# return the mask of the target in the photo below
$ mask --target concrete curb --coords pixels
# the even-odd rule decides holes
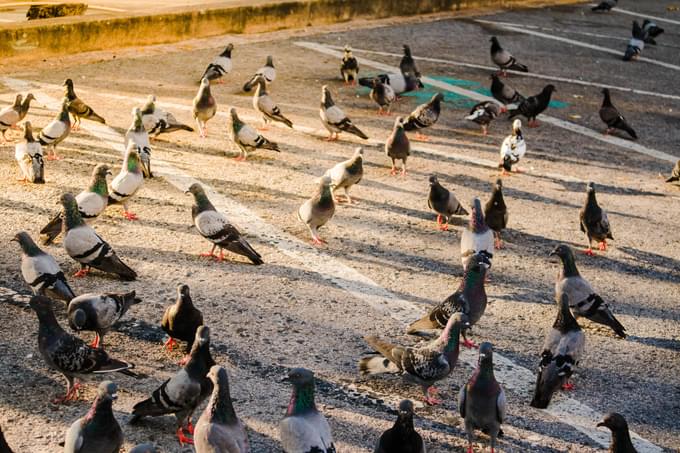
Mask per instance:
[[[390,17],[461,11],[475,9],[529,7],[578,3],[576,0],[341,0],[299,0],[275,2],[257,5],[236,5],[224,8],[193,10],[167,14],[126,16],[110,19],[83,17],[73,17],[43,20],[38,22],[10,24],[0,29],[0,56],[6,58],[32,59],[87,51],[102,50],[133,46],[159,44],[232,33],[263,32],[344,22],[359,18],[368,19],[378,19]]]

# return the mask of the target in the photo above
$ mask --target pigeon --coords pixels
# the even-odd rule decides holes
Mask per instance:
[[[229,379],[226,371],[223,367],[215,365],[210,369],[208,376],[213,385],[213,391],[207,406],[198,420],[195,428],[194,439],[196,453],[249,453],[250,449],[245,425],[236,415],[230,394]]]
[[[146,103],[141,110],[143,125],[148,134],[154,138],[163,133],[168,133],[183,130],[190,132],[194,132],[193,128],[178,121],[172,113],[165,111],[156,105],[156,97],[153,95],[149,95]]]
[[[374,336],[368,336],[364,338],[368,345],[372,347],[376,352],[361,358],[359,362],[359,370],[361,375],[388,373],[400,374],[405,380],[420,384],[424,396],[424,400],[427,404],[434,405],[440,402],[435,396],[438,390],[433,386],[436,382],[445,378],[450,374],[457,362],[460,350],[460,335],[462,330],[469,327],[468,317],[463,313],[455,313],[449,319],[438,339],[423,346],[411,347],[405,347],[393,344]]]
[[[141,299],[137,298],[134,290],[130,292],[117,294],[115,293],[99,294],[87,293],[74,298],[68,303],[67,314],[71,329],[75,331],[95,331],[95,337],[90,346],[103,349],[105,335],[113,326],[128,310],[130,306],[141,302]]]
[[[69,135],[71,128],[71,124],[68,110],[69,106],[69,102],[64,97],[62,104],[61,110],[58,115],[39,132],[38,136],[38,140],[42,146],[50,146],[51,152],[46,159],[51,160],[56,160],[60,159],[56,152],[56,147]]]
[[[670,183],[680,181],[680,160],[678,160],[673,168],[671,176],[665,180],[666,183]]]
[[[512,87],[502,82],[496,73],[491,74],[492,83],[490,89],[493,98],[497,100],[504,105],[511,104],[517,104],[523,101],[524,97]]]
[[[247,258],[255,265],[261,265],[263,262],[261,255],[253,249],[236,227],[232,225],[224,215],[217,211],[208,198],[204,190],[200,184],[194,183],[189,188],[187,192],[193,195],[195,203],[192,207],[192,217],[195,227],[202,236],[214,244],[210,252],[201,254],[201,256],[214,257],[215,248],[220,247],[220,253],[217,259],[221,262],[224,258],[224,249]]]
[[[400,62],[400,70],[405,78],[415,78],[419,80],[421,78],[421,74],[418,70],[414,60],[412,56],[410,47],[404,43],[403,48],[404,54]]]
[[[87,345],[79,338],[65,332],[58,323],[54,314],[51,300],[46,297],[36,295],[31,298],[29,304],[36,313],[39,321],[38,344],[40,352],[48,365],[63,374],[67,382],[67,394],[63,397],[54,401],[60,403],[75,399],[80,385],[76,379],[93,374],[101,374],[113,372],[117,372],[134,377],[139,377],[130,370],[134,368],[133,364],[111,358],[104,350],[93,348]]]
[[[205,138],[207,135],[207,122],[214,117],[217,111],[217,104],[215,99],[211,93],[209,80],[207,78],[203,78],[197,94],[193,101],[193,107],[192,111],[193,117],[197,124],[200,137]]]
[[[376,79],[385,85],[389,85],[397,96],[425,87],[418,78],[411,76],[407,76],[400,72],[401,73],[385,73],[370,77],[359,78],[358,83],[362,86],[371,88]]]
[[[132,110],[133,122],[125,134],[124,147],[127,149],[132,146],[138,153],[140,161],[143,178],[149,178],[153,177],[151,170],[151,148],[148,134],[143,124],[141,109],[137,107]]]
[[[437,224],[439,229],[447,232],[449,223],[450,217],[454,215],[468,215],[468,213],[463,207],[452,192],[445,188],[440,184],[436,175],[431,175],[429,178],[430,188],[428,198],[428,207],[437,213]]]
[[[403,117],[397,117],[391,134],[387,139],[385,145],[385,152],[392,162],[392,167],[390,173],[391,176],[397,175],[396,160],[401,160],[402,162],[401,176],[407,176],[406,163],[407,159],[410,154],[410,142],[407,135],[404,130],[403,121],[404,121]]]
[[[253,98],[253,108],[262,115],[264,126],[267,126],[269,121],[275,121],[280,122],[291,128],[294,128],[292,122],[282,114],[280,109],[266,91],[266,83],[263,76],[258,76],[255,82],[256,84],[256,89]]]
[[[248,82],[245,83],[242,90],[249,93],[255,84],[255,80],[260,76],[263,76],[267,85],[271,84],[275,80],[276,76],[276,70],[273,63],[273,56],[267,56],[266,62],[264,66],[258,69]]]
[[[535,120],[537,116],[547,109],[553,92],[557,90],[555,88],[551,83],[550,85],[545,86],[541,92],[535,96],[531,96],[521,101],[517,109],[509,110],[509,118],[511,119],[520,114],[524,116],[528,119],[529,127],[536,127],[540,124]]]
[[[573,385],[568,381],[583,354],[585,346],[585,337],[584,333],[571,313],[568,296],[562,293],[558,303],[558,314],[552,328],[547,334],[545,339],[533,398],[530,405],[537,408],[543,409],[547,408],[555,391],[561,386],[565,390],[573,390]]]
[[[475,105],[470,111],[469,115],[465,117],[466,120],[475,122],[481,126],[483,135],[488,135],[488,125],[501,114],[507,112],[507,108],[493,101],[484,101]]]
[[[132,142],[128,144],[125,156],[120,171],[110,183],[109,190],[108,205],[120,203],[123,205],[123,216],[130,221],[138,219],[137,215],[128,209],[128,202],[142,186],[144,182],[144,178],[140,156],[136,149],[136,145]]]
[[[160,416],[174,414],[177,421],[177,428],[176,433],[180,445],[192,444],[193,440],[185,435],[185,431],[191,434],[194,430],[191,420],[192,414],[201,403],[212,393],[213,387],[212,383],[207,376],[210,369],[215,363],[210,352],[210,329],[206,326],[200,326],[196,332],[196,337],[191,350],[189,359],[186,365],[154,391],[150,397],[134,405],[131,418],[129,423],[134,425],[144,416]]]
[[[625,327],[616,319],[609,306],[595,291],[587,280],[581,276],[576,266],[574,254],[569,246],[562,244],[556,247],[549,256],[557,255],[561,260],[563,266],[558,275],[555,286],[556,298],[561,299],[563,293],[569,297],[569,305],[577,317],[585,317],[591,321],[610,327],[620,338],[626,338]]]
[[[161,453],[161,452],[154,443],[145,443],[137,445],[131,449],[128,453]]]
[[[119,453],[124,441],[124,434],[112,410],[113,401],[117,399],[117,385],[110,381],[103,381],[99,386],[97,396],[87,414],[73,422],[66,434],[64,445],[64,453]]]
[[[584,251],[588,256],[593,256],[592,245],[593,240],[599,243],[598,249],[602,251],[607,251],[607,239],[613,239],[611,229],[606,211],[598,205],[595,192],[594,183],[589,182],[587,186],[587,195],[585,203],[579,213],[580,225],[581,231],[586,234],[588,242],[588,248]]]
[[[644,49],[645,41],[648,35],[644,29],[640,25],[635,19],[632,25],[632,36],[628,44],[623,57],[623,61],[637,60],[641,54]]]
[[[106,176],[111,174],[109,167],[105,164],[98,164],[94,168],[90,185],[76,196],[76,201],[78,205],[78,210],[82,218],[87,221],[97,218],[107,207],[109,195]],[[51,243],[61,234],[63,226],[63,214],[61,210],[59,213],[50,219],[50,221],[40,230],[40,234],[45,236],[43,243],[46,245]]]
[[[13,452],[7,443],[3,433],[1,429],[0,430],[0,453],[13,453]]]
[[[645,19],[642,24],[643,33],[646,35],[644,40],[646,44],[650,44],[655,45],[657,44],[655,40],[660,34],[664,33],[664,29],[659,27],[657,24],[648,19]]]
[[[468,267],[464,272],[462,280],[457,290],[443,301],[431,309],[425,316],[409,325],[407,334],[416,334],[421,331],[444,328],[453,314],[460,312],[466,315],[470,327],[476,324],[484,314],[487,303],[487,297],[484,284],[486,274],[491,264],[489,259],[484,254],[475,254],[472,258]],[[465,332],[463,332],[464,341],[463,346],[472,347],[476,346],[473,342],[467,339]]]
[[[396,95],[391,86],[383,83],[378,79],[374,79],[372,87],[368,97],[379,105],[378,115],[390,115],[390,109],[391,105],[396,99]]]
[[[425,445],[421,436],[413,427],[414,405],[410,400],[401,400],[397,414],[397,419],[392,427],[385,431],[379,439],[376,447],[373,453],[426,453]]]
[[[63,85],[65,89],[64,92],[65,99],[68,99],[68,110],[73,116],[74,120],[73,129],[77,130],[80,125],[81,119],[85,119],[101,123],[106,124],[105,119],[99,115],[90,107],[81,100],[75,93],[73,82],[70,78],[65,80]]]
[[[353,56],[351,48],[349,46],[345,46],[344,50],[344,54],[342,59],[340,71],[343,79],[346,84],[356,85],[359,71],[359,66],[356,58]]]
[[[21,174],[23,177],[22,181],[27,181],[32,183],[41,184],[45,184],[44,173],[44,167],[43,152],[41,144],[33,138],[31,122],[26,121],[23,126],[24,132],[24,140],[15,145],[15,155]]]
[[[161,328],[169,337],[165,344],[168,349],[172,349],[177,344],[176,339],[187,342],[186,353],[191,351],[198,328],[203,325],[203,315],[194,305],[190,295],[190,288],[186,285],[182,284],[177,287],[177,299],[175,303],[167,307],[161,321]]]
[[[231,140],[239,149],[239,155],[234,159],[238,161],[245,161],[247,158],[247,152],[259,149],[265,149],[280,152],[278,144],[269,140],[260,134],[252,127],[241,121],[237,114],[236,110],[232,106],[227,122],[227,129],[228,135]]]
[[[472,202],[469,224],[463,231],[461,237],[461,257],[464,269],[467,267],[470,260],[473,255],[478,253],[485,254],[489,260],[493,257],[495,243],[493,230],[490,229],[486,222],[479,198],[475,197]]]
[[[320,117],[323,124],[330,134],[327,140],[329,141],[338,140],[340,132],[347,132],[357,136],[363,139],[368,139],[368,137],[352,123],[352,122],[338,106],[334,102],[326,84],[322,88],[322,93],[320,107]]]
[[[16,128],[18,123],[24,119],[29,110],[31,101],[36,98],[29,92],[24,99],[20,93],[16,97],[13,105],[0,110],[0,131],[2,134],[4,142],[8,142],[5,135],[8,128]]]
[[[344,189],[345,201],[351,205],[353,202],[348,193],[349,189],[354,185],[359,183],[363,176],[363,147],[357,147],[352,157],[349,159],[339,163],[327,171],[324,175],[330,178],[333,197],[335,202],[339,203],[343,202],[334,194],[338,189]]]
[[[332,179],[328,176],[322,177],[317,190],[312,197],[304,202],[298,210],[298,219],[308,226],[312,239],[313,245],[320,245],[328,243],[319,237],[317,229],[323,226],[333,217],[335,210],[335,203],[331,188]]]
[[[494,184],[491,197],[484,206],[484,217],[487,224],[494,232],[495,242],[495,249],[503,249],[503,241],[501,237],[502,231],[506,228],[508,220],[508,213],[502,191],[502,179],[498,178]]]
[[[511,174],[513,165],[519,163],[520,159],[526,154],[526,143],[523,136],[521,120],[515,119],[512,124],[512,133],[506,137],[502,143],[500,150],[500,161],[497,168],[502,169],[502,175],[507,175]],[[515,172],[519,173],[522,171],[518,168],[515,168]]]
[[[504,391],[500,384],[495,379],[493,367],[493,348],[491,343],[485,342],[480,345],[478,366],[466,385],[462,386],[459,393],[458,407],[460,415],[464,420],[468,443],[468,452],[472,452],[473,433],[474,429],[479,429],[490,436],[490,452],[494,453],[497,438],[502,436],[501,425],[504,421],[506,414],[506,399]]]
[[[592,11],[597,12],[607,12],[617,5],[618,0],[605,0],[603,1],[602,1],[597,5],[591,8]]]
[[[18,232],[11,241],[15,241],[20,245],[22,252],[21,272],[24,279],[29,285],[34,295],[44,295],[53,298],[62,300],[68,304],[72,299],[76,297],[59,265],[53,257],[40,249],[27,232]]]
[[[619,129],[624,131],[630,135],[633,139],[637,139],[638,137],[636,133],[628,123],[624,117],[612,103],[611,100],[609,88],[604,88],[602,92],[604,96],[602,105],[599,111],[600,118],[608,126],[604,133],[609,134],[614,129]]]
[[[624,417],[620,414],[612,412],[605,415],[602,421],[597,424],[597,427],[605,427],[611,430],[612,434],[612,441],[609,449],[609,453],[638,453],[632,443],[627,422]]]
[[[510,52],[502,48],[496,36],[492,36],[490,39],[491,44],[490,53],[493,63],[499,67],[503,75],[505,75],[507,70],[512,70],[522,72],[529,72],[528,67],[518,62]]]
[[[284,453],[336,453],[329,424],[323,414],[317,410],[314,399],[315,386],[314,375],[312,371],[302,368],[295,368],[290,371],[285,379],[293,385],[292,396],[285,415],[279,425],[279,431],[281,443]]]
[[[438,120],[441,110],[441,102],[444,98],[443,93],[436,93],[427,103],[420,105],[412,112],[409,115],[404,122],[404,129],[407,131],[415,131],[433,126]],[[427,141],[427,137],[417,132],[416,135],[416,139]]]
[[[232,43],[229,43],[223,52],[213,59],[211,63],[207,67],[202,75],[201,80],[205,78],[212,82],[215,81],[218,83],[224,83],[222,77],[229,73],[232,68],[231,54],[234,47]]]
[[[121,261],[109,244],[98,235],[93,228],[86,224],[80,215],[75,197],[71,193],[66,193],[61,196],[60,201],[63,207],[64,223],[64,232],[63,245],[68,255],[81,264],[81,269],[73,276],[82,277],[89,273],[89,269],[93,267],[103,272],[117,275],[122,280],[130,281],[136,279],[137,273]]]

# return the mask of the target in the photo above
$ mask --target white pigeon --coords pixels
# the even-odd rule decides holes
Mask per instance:
[[[488,226],[485,221],[484,214],[479,198],[475,197],[471,205],[471,210],[469,223],[468,227],[463,230],[461,237],[461,257],[464,270],[474,254],[481,253],[492,259],[495,243],[494,233]]]
[[[244,84],[243,89],[246,92],[250,92],[255,84],[256,79],[260,76],[264,77],[265,81],[267,85],[271,84],[276,78],[276,70],[273,63],[273,57],[268,55],[265,65],[257,70],[250,80]]]
[[[16,159],[23,177],[22,181],[26,181],[41,184],[45,182],[44,177],[44,167],[43,152],[41,144],[33,138],[32,127],[30,121],[24,122],[24,140],[15,145],[15,159]]]
[[[201,79],[206,78],[210,81],[216,81],[221,84],[225,82],[221,78],[230,72],[232,68],[231,53],[234,47],[232,43],[229,43],[223,52],[212,60],[212,61],[207,67]]]
[[[151,148],[148,134],[143,124],[141,109],[137,107],[132,110],[133,122],[125,135],[124,145],[127,149],[132,143],[139,155],[141,163],[143,176],[151,178],[153,175],[151,171]]]
[[[123,206],[123,216],[130,220],[137,220],[137,216],[132,212],[129,211],[127,201],[142,187],[144,180],[141,168],[140,156],[137,151],[134,143],[130,143],[127,148],[126,154],[120,171],[116,177],[111,181],[109,188],[109,204],[121,203]]]
[[[69,104],[66,98],[64,98],[62,104],[61,110],[59,114],[39,132],[38,139],[41,145],[51,147],[51,152],[47,159],[50,160],[56,160],[61,158],[57,156],[56,149],[57,145],[61,143],[69,134],[71,130],[71,123],[68,110]]]
[[[349,195],[348,190],[354,185],[359,183],[363,176],[363,148],[357,147],[352,157],[349,159],[339,163],[327,171],[324,175],[330,178],[335,203],[339,201],[335,193],[338,189],[343,189],[347,203],[353,203]]]
[[[512,133],[506,137],[502,143],[500,150],[500,156],[501,160],[498,167],[503,169],[503,174],[508,174],[512,169],[512,165],[517,164],[526,152],[526,143],[523,137],[521,126],[521,120],[515,119],[512,125]],[[520,172],[520,169],[516,168],[514,172]]]

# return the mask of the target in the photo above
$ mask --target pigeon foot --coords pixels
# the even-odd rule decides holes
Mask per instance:
[[[582,252],[587,255],[592,257],[593,255],[594,257],[594,254],[591,247],[587,249]]]
[[[562,389],[566,391],[569,391],[574,390],[575,387],[573,383],[569,382],[566,382],[566,383],[562,385]]]
[[[478,345],[473,341],[466,338],[465,340],[464,338],[463,346],[467,347],[468,348],[478,348]]]
[[[89,273],[89,269],[82,268],[84,269],[81,269],[75,273],[74,272],[73,277],[78,278],[84,277],[88,275]]]
[[[185,435],[182,428],[181,427],[177,430],[176,434],[179,442],[182,447],[185,444],[192,444],[195,442],[190,438],[185,436]]]
[[[430,140],[429,136],[416,132],[415,137],[414,135],[414,140],[418,141],[429,142]]]
[[[174,338],[170,337],[164,344],[164,346],[168,351],[172,351],[177,344],[177,342]]]
[[[134,221],[138,220],[138,218],[136,214],[132,212],[128,211],[123,211],[122,215],[128,220],[130,221]]]
[[[598,249],[601,251],[606,251],[607,249],[607,245],[606,241],[603,241],[598,244]]]

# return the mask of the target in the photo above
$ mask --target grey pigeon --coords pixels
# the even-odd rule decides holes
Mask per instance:
[[[568,381],[585,350],[585,336],[570,310],[568,296],[563,293],[558,301],[558,312],[557,317],[545,339],[533,398],[530,404],[534,407],[543,409],[547,408],[555,391],[561,387],[566,390],[571,390],[574,386]]]
[[[128,202],[137,192],[143,186],[144,180],[141,158],[134,143],[129,143],[125,155],[120,171],[113,179],[109,186],[109,193],[108,204],[111,205],[119,203],[123,205],[123,216],[129,220],[137,220],[138,218],[136,214],[128,209]]]
[[[67,193],[62,195],[60,200],[63,206],[64,220],[64,234],[63,245],[68,255],[81,265],[81,270],[74,275],[80,277],[85,276],[92,267],[101,271],[117,275],[121,280],[136,280],[137,273],[121,261],[109,244],[98,235],[93,228],[86,224],[80,215],[75,197],[71,194]]]
[[[60,159],[56,152],[57,146],[70,134],[71,128],[71,123],[68,110],[69,104],[68,100],[65,97],[62,102],[61,109],[57,116],[40,131],[38,135],[38,140],[42,146],[49,146],[51,150],[50,155],[46,158],[49,160],[55,160]]]
[[[597,424],[597,427],[605,427],[611,430],[612,434],[612,440],[608,452],[611,453],[638,453],[632,443],[627,422],[624,417],[620,414],[612,412],[605,415],[602,421]]]
[[[528,72],[527,66],[519,63],[513,55],[508,51],[502,48],[496,36],[492,36],[490,39],[491,44],[490,53],[492,61],[500,68],[502,74],[506,74],[506,70],[511,70],[523,72]]]
[[[22,257],[21,270],[23,278],[31,287],[33,294],[46,296],[62,300],[68,304],[75,296],[67,281],[65,276],[56,260],[50,255],[41,250],[32,239],[28,233],[24,232],[18,232],[11,241],[17,241],[22,250]]]
[[[81,100],[75,93],[72,79],[66,79],[63,85],[65,89],[63,94],[68,101],[68,110],[73,116],[74,120],[73,129],[77,130],[80,125],[81,119],[85,119],[105,124],[106,122],[104,118],[99,115],[90,107]]]
[[[617,5],[618,0],[604,0],[595,6],[591,8],[592,11],[597,12],[607,12]]]
[[[347,84],[356,85],[358,77],[359,70],[359,66],[356,58],[353,56],[351,48],[349,46],[345,46],[344,53],[341,64],[341,75],[346,85]]]
[[[335,204],[331,188],[331,178],[327,176],[322,177],[317,190],[312,197],[304,202],[298,210],[298,219],[304,223],[309,229],[312,239],[313,244],[318,245],[324,244],[327,242],[320,238],[318,234],[317,229],[323,226],[333,217],[335,210]]]
[[[131,449],[128,453],[161,453],[161,451],[155,444],[151,443],[143,443],[145,444],[141,444],[137,445]]]
[[[647,31],[643,29],[637,21],[638,20],[634,20],[632,24],[632,36],[628,44],[623,57],[623,61],[637,60],[641,54],[644,49],[645,42],[648,37]]]
[[[450,217],[454,215],[467,215],[468,213],[463,207],[452,192],[445,188],[440,184],[436,175],[431,175],[429,178],[430,187],[428,197],[428,207],[437,213],[437,224],[440,229],[446,231],[448,228]]]
[[[373,453],[426,453],[425,445],[421,436],[414,428],[413,422],[414,410],[413,403],[409,400],[402,400],[399,405],[397,415],[397,419],[392,427],[385,431],[379,439],[376,447]]]
[[[419,130],[433,126],[437,121],[440,115],[441,109],[441,103],[444,98],[443,93],[437,93],[426,103],[418,106],[404,121],[404,129],[407,131],[416,131],[416,139],[427,141],[428,137],[420,133]]]
[[[200,137],[207,137],[207,122],[214,117],[217,111],[217,104],[215,98],[212,96],[210,88],[210,82],[207,78],[203,78],[197,94],[193,101],[193,107],[192,111],[193,117],[197,124],[200,136]]]
[[[0,430],[0,453],[13,453],[13,452],[7,443],[3,433],[1,429]]]
[[[11,128],[16,128],[18,123],[24,119],[29,110],[31,101],[36,98],[29,92],[24,99],[20,93],[16,96],[14,104],[1,110],[0,111],[0,131],[2,134],[4,142],[7,142],[6,135],[6,131]]]
[[[400,62],[400,70],[403,75],[407,78],[414,78],[419,79],[421,78],[421,74],[416,65],[415,61],[412,56],[411,50],[409,45],[403,44],[403,50],[404,54]]]
[[[177,287],[177,298],[175,303],[167,307],[163,315],[161,322],[161,328],[169,337],[165,344],[168,349],[172,349],[178,340],[187,342],[186,352],[191,352],[198,328],[203,324],[203,316],[200,310],[195,307],[191,298],[189,286],[182,284]]]
[[[331,177],[331,186],[334,197],[334,201],[339,203],[341,202],[334,192],[340,189],[344,189],[345,201],[351,205],[353,202],[348,193],[350,188],[354,185],[359,183],[363,176],[363,147],[357,147],[353,155],[350,159],[344,161],[337,164],[330,169],[326,171],[325,176]]]
[[[493,257],[495,243],[493,230],[490,229],[485,220],[484,215],[479,198],[475,197],[472,202],[469,224],[463,231],[461,235],[461,258],[464,269],[466,268],[472,256],[479,253],[484,254],[490,259]]]
[[[166,381],[152,393],[151,397],[136,404],[133,408],[130,424],[137,424],[142,417],[149,416],[153,417],[174,414],[177,421],[177,427],[176,434],[181,445],[193,443],[193,440],[185,435],[185,431],[194,432],[191,420],[192,415],[196,409],[212,392],[212,383],[207,376],[210,369],[215,363],[210,352],[210,329],[206,326],[200,326],[196,332],[196,337],[187,363],[178,373]]]
[[[286,380],[292,383],[293,387],[291,399],[285,416],[279,424],[279,430],[281,443],[284,453],[336,453],[329,424],[323,414],[317,410],[314,399],[315,387],[314,375],[312,371],[302,368],[295,368],[289,372]]]
[[[512,171],[513,165],[518,164],[521,159],[526,153],[526,142],[522,130],[521,120],[515,119],[512,124],[512,132],[503,141],[500,148],[500,161],[497,168],[502,169],[502,175],[508,175]],[[514,171],[518,173],[522,170],[516,167]]]
[[[264,126],[267,126],[268,122],[273,121],[280,122],[291,128],[293,127],[292,122],[284,116],[278,106],[268,93],[266,89],[266,83],[263,76],[258,76],[256,80],[256,89],[253,98],[253,108],[262,115]]]
[[[246,160],[248,151],[253,152],[257,149],[265,149],[280,152],[278,144],[270,141],[260,134],[252,127],[240,120],[235,109],[233,106],[230,110],[227,122],[227,129],[228,135],[231,140],[239,149],[240,153],[236,160]]]
[[[136,150],[140,157],[141,169],[144,177],[153,177],[151,170],[151,147],[148,134],[143,124],[141,108],[135,107],[132,112],[133,118],[133,122],[125,135],[124,145],[127,150],[131,146]]]
[[[237,416],[234,409],[230,393],[229,382],[226,370],[222,367],[215,365],[210,369],[208,376],[213,384],[213,392],[208,404],[197,422],[194,434],[194,440],[196,453],[246,453],[250,452],[248,437],[245,426]]]
[[[470,327],[476,324],[484,314],[487,304],[487,296],[484,285],[486,274],[490,266],[490,260],[483,254],[475,254],[464,273],[460,284],[456,291],[430,310],[425,316],[409,325],[406,333],[413,334],[427,330],[444,329],[450,318],[456,313],[464,313],[467,317],[468,323]],[[467,347],[475,347],[475,343],[467,339],[466,332],[462,332],[464,339],[463,345]]]
[[[464,420],[468,443],[468,451],[472,451],[473,433],[476,428],[490,435],[490,446],[493,453],[496,445],[497,438],[502,435],[501,426],[506,416],[506,399],[504,391],[500,384],[495,380],[493,365],[493,348],[491,343],[485,342],[480,345],[478,366],[466,385],[462,386],[459,393],[458,407],[460,415]]]
[[[680,158],[676,163],[673,169],[670,177],[665,180],[666,183],[670,183],[680,181]]]
[[[511,119],[520,114],[527,118],[529,127],[537,127],[539,124],[536,117],[548,108],[551,98],[553,92],[556,91],[554,85],[550,84],[545,86],[539,94],[523,99],[516,109],[509,110],[509,118]]]
[[[113,403],[117,398],[117,385],[110,381],[103,381],[99,386],[97,395],[90,410],[85,416],[76,420],[67,431],[64,444],[64,453],[118,453],[123,445],[124,437],[122,430],[114,415],[112,407]]]
[[[499,249],[503,248],[503,241],[501,237],[502,231],[507,227],[508,217],[507,207],[504,200],[502,189],[503,186],[502,179],[498,178],[493,186],[491,198],[486,202],[484,209],[484,215],[487,225],[493,230],[495,239],[495,248]]]
[[[229,43],[223,52],[216,56],[207,67],[202,75],[201,79],[205,78],[212,82],[213,81],[217,81],[217,83],[224,83],[222,77],[229,73],[232,68],[231,54],[234,47],[232,43]]]
[[[584,251],[588,255],[593,256],[592,245],[593,240],[599,243],[598,249],[602,251],[607,251],[607,239],[613,240],[610,225],[606,211],[598,205],[595,192],[594,183],[589,182],[587,186],[587,194],[584,206],[580,209],[579,218],[581,231],[586,235],[588,243],[588,248]]]
[[[648,19],[645,19],[642,24],[643,33],[646,35],[644,40],[646,44],[650,44],[655,45],[657,44],[655,38],[659,36],[660,34],[664,33],[664,29],[659,27],[656,23]]]
[[[394,373],[402,375],[404,379],[419,384],[422,389],[425,403],[433,405],[441,402],[434,397],[437,392],[434,384],[448,376],[456,365],[460,350],[460,337],[462,330],[469,327],[468,317],[463,313],[455,313],[448,320],[438,339],[426,345],[417,347],[405,347],[391,343],[374,336],[368,336],[364,339],[376,352],[361,359],[359,363],[359,370],[362,375],[369,374]]]
[[[141,110],[143,126],[150,136],[157,137],[161,134],[173,132],[180,130],[184,130],[190,132],[194,132],[193,128],[178,121],[173,114],[162,109],[156,105],[156,96],[149,95],[146,103]]]
[[[193,195],[195,204],[192,207],[192,217],[195,227],[202,236],[213,243],[211,251],[200,256],[214,257],[215,248],[220,247],[220,253],[217,259],[222,262],[224,249],[247,258],[255,265],[263,264],[262,257],[247,241],[235,226],[231,224],[225,216],[216,210],[206,195],[204,190],[200,184],[194,183],[189,188],[188,192]]]
[[[493,101],[484,101],[477,104],[471,109],[469,114],[465,118],[466,120],[475,122],[481,126],[483,135],[488,135],[488,125],[501,114],[507,111],[506,107]]]
[[[599,111],[600,118],[607,125],[607,129],[605,130],[605,134],[611,133],[613,129],[619,129],[624,131],[630,135],[633,139],[637,139],[638,137],[636,133],[628,123],[624,117],[612,103],[609,88],[604,88],[602,92],[604,96],[602,105]]]
[[[511,104],[520,103],[524,98],[517,90],[502,82],[496,73],[491,75],[492,83],[490,89],[492,96],[497,100],[504,105]]]
[[[87,188],[81,192],[75,197],[80,215],[86,222],[95,219],[105,210],[108,205],[108,200],[109,196],[106,176],[111,174],[109,167],[105,164],[99,164],[94,167],[91,181]],[[40,234],[45,236],[43,240],[44,245],[52,242],[61,234],[63,227],[63,211],[59,211],[40,231]]]
[[[369,95],[370,99],[377,103],[379,107],[378,115],[390,115],[390,109],[391,105],[396,99],[396,94],[390,85],[382,83],[379,79],[373,79],[373,84]]]
[[[244,83],[243,90],[246,92],[250,92],[255,84],[255,80],[260,76],[264,77],[265,81],[267,85],[271,84],[276,78],[276,70],[273,63],[273,56],[267,56],[266,62],[264,66],[258,69],[248,82]]]
[[[393,129],[385,144],[385,152],[392,162],[391,175],[397,175],[396,160],[402,160],[402,167],[401,176],[406,176],[406,162],[410,154],[410,142],[407,135],[404,130],[403,121],[403,117],[396,117]]]
[[[556,297],[559,301],[564,293],[568,296],[570,306],[576,316],[585,317],[594,322],[610,327],[621,339],[626,337],[625,328],[615,317],[611,311],[608,304],[598,295],[587,280],[581,276],[576,266],[574,254],[571,248],[564,244],[560,244],[551,252],[550,256],[556,255],[561,259],[562,267],[555,284],[555,291]]]
[[[37,184],[41,184],[45,183],[44,172],[44,167],[43,152],[41,144],[33,138],[31,122],[26,121],[23,126],[24,132],[24,140],[15,145],[15,155],[22,177],[22,181],[26,181]]]
[[[128,293],[115,293],[97,294],[89,293],[81,295],[75,298],[68,304],[67,313],[70,327],[75,331],[95,331],[95,337],[90,346],[103,349],[104,345],[104,336],[113,326],[128,310],[131,305],[141,302],[141,299],[137,298],[134,290]]]
[[[38,342],[39,349],[48,366],[63,374],[67,382],[67,394],[63,397],[54,401],[59,403],[75,399],[80,385],[76,379],[81,378],[94,374],[117,372],[130,376],[137,377],[131,370],[134,365],[110,357],[104,350],[93,348],[87,345],[79,338],[65,332],[58,323],[54,314],[51,300],[43,296],[33,296],[29,303],[31,307],[36,313],[39,321]]]
[[[334,102],[328,88],[325,84],[322,89],[320,108],[320,117],[323,124],[330,134],[327,140],[329,141],[338,140],[340,132],[346,132],[357,136],[363,139],[369,139],[360,129],[358,129],[346,115]]]

